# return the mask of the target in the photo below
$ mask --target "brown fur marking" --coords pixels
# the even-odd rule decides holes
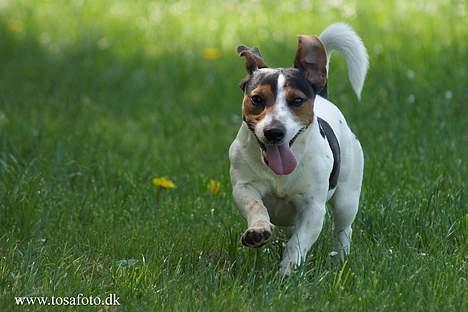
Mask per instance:
[[[242,108],[244,119],[249,126],[255,127],[257,123],[263,119],[267,113],[271,111],[275,102],[275,96],[272,91],[271,86],[267,84],[262,84],[256,88],[248,95],[244,96],[243,103],[243,108]],[[259,96],[264,99],[265,103],[264,107],[257,107],[251,102],[251,97],[255,95]]]
[[[300,123],[306,126],[312,122],[314,114],[313,109],[314,99],[308,99],[306,95],[302,91],[292,87],[286,85],[285,90],[285,98],[288,103],[292,103],[296,97],[306,98],[306,101],[300,106],[288,105],[289,108],[294,115],[299,119]]]
[[[274,104],[275,106],[276,97],[273,93],[269,84],[262,84],[257,87],[249,94],[244,97],[242,110],[244,119],[251,128],[255,128],[256,124],[264,118],[266,114],[272,111]],[[299,122],[305,126],[307,126],[312,122],[314,114],[313,111],[314,103],[314,99],[307,98],[307,96],[300,90],[286,84],[285,89],[285,98],[289,109],[297,118]],[[264,99],[265,103],[264,107],[256,107],[251,101],[251,96],[258,95]],[[296,97],[306,98],[306,101],[300,106],[291,105]]]
[[[298,47],[294,64],[296,68],[302,70],[305,76],[314,87],[315,91],[318,93],[324,88],[327,78],[327,72],[326,68],[327,62],[327,55],[326,50],[323,44],[317,36],[300,35],[298,38]]]

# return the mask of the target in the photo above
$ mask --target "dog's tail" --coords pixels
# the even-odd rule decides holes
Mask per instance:
[[[361,93],[369,64],[367,51],[361,39],[348,24],[341,23],[337,23],[331,25],[324,30],[319,36],[326,49],[328,58],[327,63],[327,73],[332,52],[334,50],[341,52],[345,57],[348,67],[348,77],[355,93],[360,100]]]

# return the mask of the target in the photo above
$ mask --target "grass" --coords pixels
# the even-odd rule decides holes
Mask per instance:
[[[122,311],[173,310],[282,311],[339,310],[384,311],[460,311],[468,309],[466,292],[468,243],[467,184],[468,135],[467,131],[468,31],[467,7],[464,1],[335,1],[328,5],[304,1],[267,2],[174,1],[4,1],[0,1],[0,306],[2,311],[30,310],[31,306],[15,306],[14,296],[62,296],[118,294]],[[341,108],[365,149],[366,169],[360,211],[354,226],[352,254],[347,263],[336,267],[328,255],[332,247],[330,217],[304,268],[284,282],[276,273],[284,237],[280,232],[270,246],[259,251],[242,248],[238,240],[246,225],[233,204],[228,173],[227,149],[240,124],[240,91],[237,84],[244,74],[243,61],[235,55],[234,48],[239,42],[260,47],[268,64],[288,67],[292,62],[298,33],[317,33],[334,21],[349,22],[363,38],[371,56],[371,67],[361,102],[357,102],[347,80],[344,60],[336,54],[332,64],[329,91],[332,100]],[[159,176],[169,177],[177,186],[172,190],[158,190],[150,181]],[[221,182],[221,191],[215,195],[206,190],[210,178]],[[203,58],[203,48],[217,49],[220,58],[211,60]],[[118,261],[130,258],[132,265],[125,267]],[[71,310],[98,310],[94,307],[75,307]],[[49,307],[34,305],[35,310],[47,311]]]

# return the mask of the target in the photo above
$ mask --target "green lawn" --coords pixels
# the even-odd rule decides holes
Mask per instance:
[[[111,293],[119,295],[121,306],[109,309],[120,311],[311,311],[467,311],[468,209],[467,191],[468,175],[468,6],[465,1],[333,1],[334,5],[311,1],[154,1],[91,1],[1,0],[0,5],[0,311],[30,310],[32,306],[16,306],[14,296],[106,296]],[[336,267],[328,254],[332,247],[330,217],[304,268],[283,282],[276,272],[285,235],[277,231],[274,241],[261,251],[242,248],[239,239],[246,226],[232,200],[229,179],[227,150],[239,127],[241,92],[237,84],[244,75],[243,60],[233,52],[238,43],[259,47],[269,65],[291,66],[295,51],[297,33],[316,34],[335,21],[349,22],[363,38],[370,55],[371,65],[361,102],[357,101],[347,80],[344,58],[334,55],[329,86],[330,98],[341,108],[365,149],[366,167],[360,210],[354,228],[352,253],[346,265]],[[175,183],[176,189],[162,190],[152,184],[153,177],[167,177]],[[211,178],[221,183],[221,192],[211,193],[206,187]],[[49,311],[51,307],[35,305],[35,310]],[[203,55],[206,48],[213,48],[211,58]],[[70,307],[66,310],[88,310],[82,307]],[[125,267],[119,260],[130,260]]]

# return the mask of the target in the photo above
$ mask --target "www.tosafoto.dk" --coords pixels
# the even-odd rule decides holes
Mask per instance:
[[[113,306],[120,305],[120,298],[115,294],[109,294],[106,298],[102,299],[96,296],[86,296],[80,293],[76,296],[56,296],[46,297],[42,296],[30,297],[15,297],[15,301],[16,305],[33,305],[70,306],[85,306],[89,305],[104,306]]]

